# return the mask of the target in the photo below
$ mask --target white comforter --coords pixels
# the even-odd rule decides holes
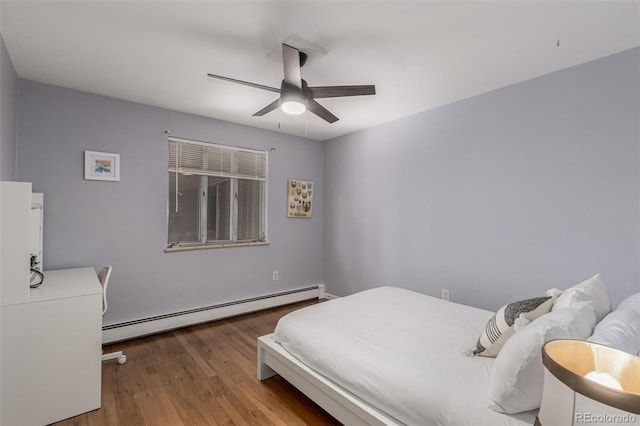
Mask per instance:
[[[493,358],[465,356],[473,347],[492,312],[449,302],[400,288],[381,287],[305,308],[288,314],[279,321],[274,334],[275,341],[304,363],[386,414],[407,425],[490,425],[533,425],[536,411],[513,416],[496,413],[487,407],[488,384]]]

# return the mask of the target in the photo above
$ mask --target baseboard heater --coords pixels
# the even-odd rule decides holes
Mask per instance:
[[[280,292],[272,294],[229,302],[157,316],[103,326],[102,336],[103,344],[112,343],[167,331],[188,326],[244,314],[306,300],[324,297],[324,283],[315,286]]]

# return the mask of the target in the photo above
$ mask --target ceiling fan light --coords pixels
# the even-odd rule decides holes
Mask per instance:
[[[283,82],[281,94],[281,108],[283,112],[287,114],[298,115],[303,113],[307,110],[306,105],[307,100],[305,94],[299,89],[293,88],[289,86],[284,82]]]
[[[281,107],[282,111],[288,114],[297,115],[304,113],[306,110],[306,105],[298,100],[289,100],[282,102]]]

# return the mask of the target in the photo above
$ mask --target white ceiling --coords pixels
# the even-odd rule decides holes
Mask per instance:
[[[389,121],[640,45],[640,2],[548,1],[466,1],[289,1],[225,1],[2,1],[0,5],[0,29],[18,75],[23,78],[236,123],[324,140]],[[376,84],[377,96],[325,99],[318,101],[341,119],[330,125],[314,115],[288,116],[277,110],[259,118],[251,115],[275,99],[277,94],[206,77],[209,72],[278,88],[283,75],[281,58],[269,54],[292,35],[321,47],[327,54],[312,55],[301,73],[310,86]]]

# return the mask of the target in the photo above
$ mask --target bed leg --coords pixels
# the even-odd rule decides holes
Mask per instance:
[[[271,377],[277,374],[274,370],[267,365],[264,360],[265,358],[265,350],[261,347],[260,342],[258,342],[257,361],[257,378],[261,381]]]

